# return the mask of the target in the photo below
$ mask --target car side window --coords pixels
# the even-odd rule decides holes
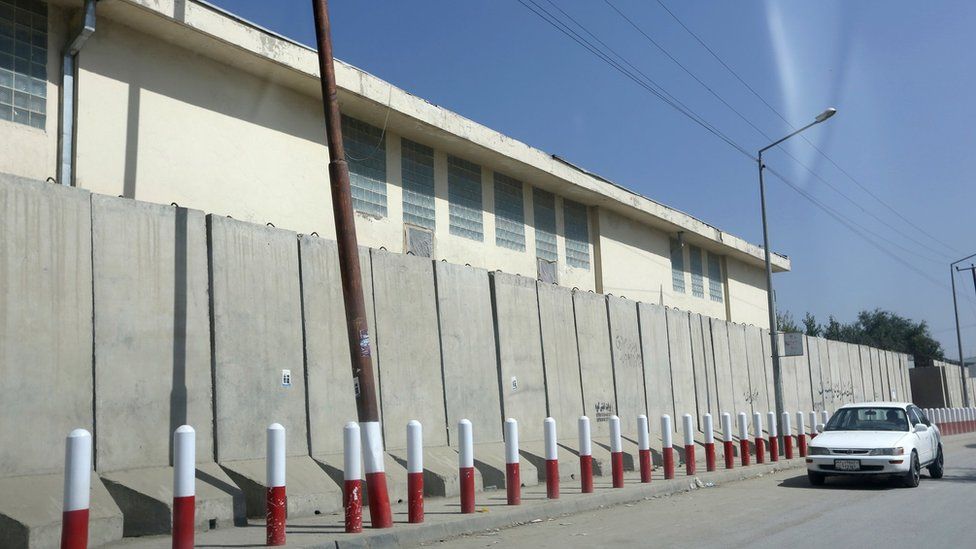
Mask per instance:
[[[908,410],[908,415],[912,428],[916,425],[921,422],[918,415],[914,409],[910,408]]]
[[[923,411],[919,407],[912,406],[911,409],[918,417],[920,422],[928,426],[931,426],[931,422],[925,415]]]

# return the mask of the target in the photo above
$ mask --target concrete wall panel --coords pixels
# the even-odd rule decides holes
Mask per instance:
[[[0,343],[0,401],[2,407],[0,431],[0,477],[62,472],[64,437],[74,428],[92,429],[92,328],[91,223],[90,197],[87,192],[3,175],[0,179]]]
[[[604,438],[609,435],[609,417],[617,412],[612,371],[609,329],[604,296],[590,292],[575,291],[573,295],[583,394],[584,408],[591,421],[591,427],[594,439]],[[621,419],[622,426],[627,420]]]
[[[783,399],[784,411],[793,412],[798,409],[798,400],[797,379],[802,357],[781,357],[781,371],[783,390]]]
[[[541,329],[542,339],[542,356],[528,359],[530,364],[538,364],[544,356],[548,409],[548,414],[556,420],[558,433],[561,439],[572,436],[576,431],[576,422],[583,413],[583,401],[573,305],[573,295],[570,289],[550,284],[538,283],[538,318],[533,322],[530,308],[526,307],[512,314],[524,315],[522,322],[527,328],[513,332],[513,336],[524,337],[523,351],[532,357],[538,345],[531,344],[532,331],[531,326],[536,326],[536,335]],[[537,441],[542,439],[541,428],[535,431]]]
[[[711,411],[716,399],[713,395],[714,391],[714,374],[713,359],[711,355],[710,327],[706,345],[705,326],[707,322],[703,323],[701,315],[697,313],[691,313],[689,318],[692,347],[692,355],[696,400],[696,414],[698,428],[701,429],[703,415]]]
[[[759,412],[764,414],[772,407],[772,396],[768,389],[766,375],[764,356],[763,334],[758,327],[751,325],[744,326],[745,332],[746,348],[749,371],[751,403],[753,412]]]
[[[828,340],[828,352],[830,364],[832,391],[829,412],[833,412],[842,405],[852,401],[853,395],[853,387],[850,372],[850,358],[847,344],[838,341]]]
[[[492,274],[496,324],[498,344],[498,361],[500,373],[501,401],[505,416],[516,418],[519,422],[520,438],[526,440],[542,440],[542,425],[546,412],[546,400],[542,350],[540,343],[540,327],[536,283],[534,279],[498,272]]]
[[[435,268],[446,407],[448,420],[449,442],[457,446],[456,424],[459,418],[468,418],[478,427],[479,441],[502,441],[502,424],[498,385],[498,373],[491,294],[487,271],[443,262],[435,262]]]
[[[830,410],[833,400],[833,383],[831,379],[832,371],[827,339],[817,337],[816,341],[820,364],[821,382],[821,392],[820,394],[823,406],[817,410]]]
[[[854,397],[855,401],[872,401],[876,400],[875,389],[875,366],[872,360],[870,348],[862,345],[850,345],[849,349],[856,349],[856,353],[851,354],[852,377],[854,381],[855,395]]]
[[[197,455],[200,461],[213,460],[213,431],[207,241],[205,216],[202,212],[99,195],[92,196],[94,303],[95,401],[97,466],[100,472],[171,465],[171,435],[179,425],[188,424],[195,428]]]
[[[770,342],[770,335],[769,331],[765,329],[760,329],[761,336],[763,359],[763,368],[766,381],[766,392],[768,400],[768,410],[775,411],[774,380],[772,369],[771,347]]]
[[[381,403],[384,416],[384,434],[388,449],[406,449],[406,424],[411,420],[419,420],[424,427],[425,446],[447,446],[447,433],[436,302],[432,261],[428,259],[371,249],[374,300]]]
[[[810,394],[811,398],[809,410],[804,411],[819,410],[824,409],[823,377],[823,373],[821,369],[821,360],[819,338],[811,337],[805,337],[805,343],[808,356],[808,363],[810,375]]]
[[[264,432],[269,423],[278,422],[287,429],[287,455],[303,455],[308,453],[305,401],[302,324],[299,279],[298,246],[295,233],[242,222],[211,214],[208,218],[210,247],[213,329],[213,353],[216,444],[216,455],[220,461],[264,458],[266,452]],[[282,381],[282,370],[291,370],[291,385],[285,386]]]
[[[311,455],[341,454],[343,450],[342,427],[346,422],[358,420],[354,389],[336,242],[313,236],[299,237],[305,339]],[[366,302],[368,327],[372,335],[375,331],[370,253],[367,248],[361,247],[359,253],[363,290]],[[376,338],[370,337],[374,384],[379,376],[375,348]]]
[[[735,413],[744,412],[751,417],[752,409],[752,402],[755,397],[755,393],[751,388],[749,362],[746,350],[746,327],[741,324],[727,324],[730,351],[731,369],[733,377],[734,396],[733,405]]]
[[[715,368],[715,375],[718,398],[715,408],[717,413],[714,419],[714,424],[719,427],[721,412],[727,412],[735,416],[735,393],[736,389],[731,366],[729,335],[729,328],[725,321],[717,319],[703,319],[710,324],[711,337]]]
[[[669,346],[674,407],[673,424],[676,430],[680,429],[680,417],[686,413],[696,414],[697,410],[695,387],[694,368],[692,361],[692,348],[689,318],[689,313],[668,307],[666,315],[669,338]]]
[[[638,321],[637,303],[627,299],[614,296],[607,296],[607,310],[609,322],[617,414],[621,417],[621,430],[624,436],[636,439],[637,433],[636,419],[639,414],[647,414],[647,406],[645,394],[645,384],[641,343]]]
[[[667,414],[674,418],[674,412],[667,318],[665,307],[639,302],[638,307],[640,322],[645,388],[650,429],[653,434],[660,430],[660,415]]]

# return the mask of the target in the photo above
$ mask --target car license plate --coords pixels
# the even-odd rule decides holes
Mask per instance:
[[[837,470],[848,471],[856,471],[861,469],[860,460],[835,460],[835,467]]]

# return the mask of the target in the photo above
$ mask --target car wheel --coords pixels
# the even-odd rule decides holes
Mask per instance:
[[[941,445],[939,445],[937,456],[934,462],[927,467],[928,471],[931,478],[936,479],[942,478],[944,473],[944,464],[943,451]]]
[[[903,478],[903,483],[905,487],[913,488],[919,486],[920,476],[920,465],[917,453],[913,450],[911,457],[911,463],[910,468]]]
[[[827,478],[823,474],[807,470],[808,479],[809,483],[814,486],[821,486],[825,484],[825,479]]]

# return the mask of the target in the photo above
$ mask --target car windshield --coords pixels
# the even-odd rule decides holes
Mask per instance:
[[[837,411],[825,426],[825,431],[907,431],[909,426],[905,410],[898,408],[870,407],[857,407],[855,408],[845,408]]]

